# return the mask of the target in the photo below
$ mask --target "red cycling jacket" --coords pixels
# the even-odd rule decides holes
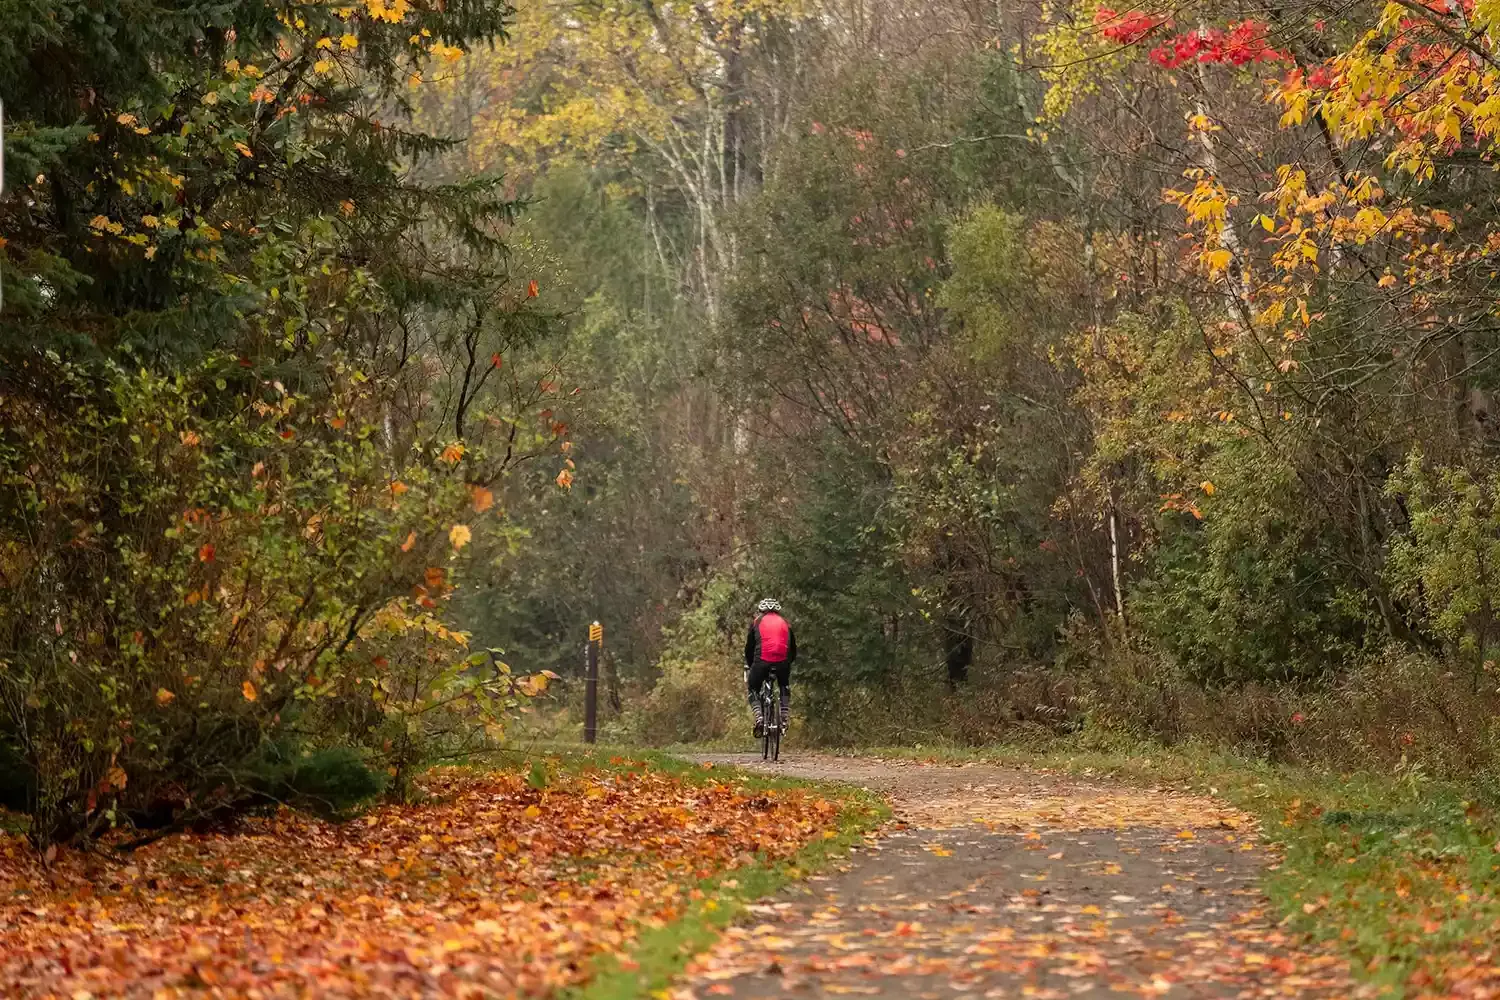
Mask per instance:
[[[790,663],[796,659],[796,646],[794,634],[787,620],[776,612],[768,612],[755,620],[748,632],[745,653],[745,662],[748,667],[757,661],[774,664]]]

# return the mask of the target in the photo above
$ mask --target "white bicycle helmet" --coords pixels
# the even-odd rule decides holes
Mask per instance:
[[[761,600],[756,609],[762,614],[770,612],[780,612],[782,608],[779,602],[773,599],[767,599]]]

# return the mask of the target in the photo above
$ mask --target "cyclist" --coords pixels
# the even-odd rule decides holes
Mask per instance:
[[[745,663],[748,698],[754,717],[754,734],[757,739],[764,735],[765,724],[758,694],[769,672],[774,672],[780,690],[781,728],[785,732],[790,706],[790,667],[796,657],[796,645],[793,630],[781,613],[781,605],[775,599],[765,599],[758,604],[756,614],[748,630],[745,648]]]

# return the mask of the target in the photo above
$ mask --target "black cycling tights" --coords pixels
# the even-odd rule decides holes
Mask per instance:
[[[749,703],[754,705],[758,696],[760,687],[764,682],[768,672],[774,672],[780,691],[782,706],[788,705],[790,698],[790,663],[767,663],[763,661],[758,661],[749,668],[747,689]]]

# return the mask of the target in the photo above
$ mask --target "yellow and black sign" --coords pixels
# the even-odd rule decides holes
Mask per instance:
[[[603,630],[602,626],[599,622],[595,622],[590,625],[589,632],[589,641],[602,643],[603,635]]]

